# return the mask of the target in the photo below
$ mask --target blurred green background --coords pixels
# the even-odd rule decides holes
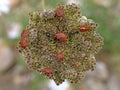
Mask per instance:
[[[0,90],[120,90],[120,37],[120,0],[0,0]],[[51,83],[46,78],[33,71],[28,70],[23,58],[19,55],[16,49],[16,47],[20,38],[21,33],[26,27],[28,23],[28,12],[32,12],[37,10],[42,11],[45,9],[50,9],[54,8],[57,4],[66,4],[71,3],[74,2],[80,5],[82,14],[88,18],[92,19],[99,24],[99,26],[97,30],[104,38],[104,44],[103,48],[96,57],[97,59],[97,64],[96,69],[95,71],[91,73],[91,72],[87,73],[85,79],[80,83],[82,84],[68,84],[67,88],[65,89],[52,89],[49,83]],[[6,12],[1,9],[5,7],[7,7]]]

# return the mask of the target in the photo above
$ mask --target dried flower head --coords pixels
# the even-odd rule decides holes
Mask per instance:
[[[96,29],[98,25],[93,21],[89,19],[88,19],[84,16],[82,16],[79,8],[76,4],[72,4],[70,5],[61,5],[57,6],[54,10],[43,12],[34,12],[29,14],[29,24],[26,29],[27,30],[24,30],[21,36],[21,39],[18,48],[21,54],[22,52],[26,58],[26,62],[29,68],[36,71],[45,76],[55,81],[57,85],[61,84],[65,79],[69,80],[72,83],[76,83],[80,81],[83,77],[85,72],[89,70],[94,70],[95,68],[96,60],[94,56],[102,47],[103,43],[103,39],[96,31]]]

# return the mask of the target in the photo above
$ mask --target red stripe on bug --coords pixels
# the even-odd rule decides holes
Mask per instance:
[[[82,32],[88,31],[89,29],[85,27],[81,27],[78,29]]]

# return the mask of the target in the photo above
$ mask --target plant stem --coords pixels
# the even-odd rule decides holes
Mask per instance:
[[[45,9],[45,0],[42,0],[41,2],[43,11],[45,11],[46,7]]]

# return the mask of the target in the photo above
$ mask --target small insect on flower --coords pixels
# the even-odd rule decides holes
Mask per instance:
[[[20,47],[24,49],[29,45],[29,44],[25,38],[21,38],[20,43]]]
[[[67,36],[63,33],[59,32],[60,33],[57,33],[55,37],[57,37],[55,38],[61,41],[66,41],[67,40]]]
[[[21,35],[22,39],[23,38],[27,37],[30,33],[29,30],[24,30]]]
[[[89,29],[85,27],[79,27],[79,30],[82,32],[88,31]]]
[[[45,67],[47,68],[43,68],[41,71],[44,73],[53,73],[54,71],[54,69],[50,67]]]
[[[29,30],[24,30],[21,35],[20,46],[20,47],[25,49],[29,44],[27,38],[27,37],[30,33]]]
[[[58,60],[63,60],[64,56],[64,54],[62,53],[57,53],[56,56]]]
[[[63,17],[64,15],[64,10],[62,8],[58,7],[55,12],[58,17]]]

